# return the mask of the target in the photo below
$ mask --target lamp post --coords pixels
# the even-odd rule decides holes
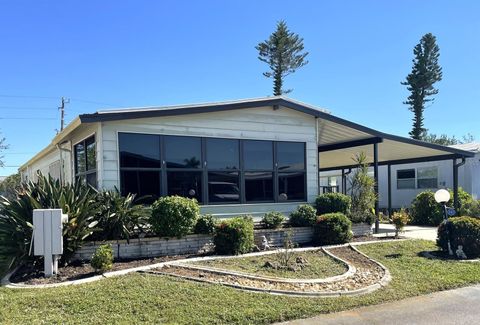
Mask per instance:
[[[450,200],[450,194],[447,190],[443,189],[439,189],[439,190],[435,192],[434,197],[436,202],[442,205],[443,210],[443,214],[446,232],[447,238],[448,247],[449,255],[453,256],[453,252],[451,248],[449,229],[448,222],[448,215],[446,203]]]

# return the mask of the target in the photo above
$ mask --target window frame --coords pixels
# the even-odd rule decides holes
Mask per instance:
[[[396,172],[396,184],[397,190],[409,190],[416,189],[416,179],[417,173],[416,168],[407,168],[403,169],[397,169]],[[402,180],[413,180],[413,187],[409,187],[403,188],[399,187],[399,181]],[[408,178],[404,178],[400,179],[398,173],[405,171],[413,171],[414,175],[412,179],[412,177]]]
[[[119,165],[119,180],[121,184],[121,170],[142,171],[156,171],[160,173],[160,187],[159,191],[160,197],[168,195],[167,172],[201,172],[202,189],[200,205],[224,205],[247,204],[272,203],[284,203],[305,202],[308,196],[307,177],[307,150],[306,142],[296,141],[286,141],[255,139],[248,139],[186,135],[151,133],[124,131],[117,131],[117,141]],[[159,140],[160,159],[161,163],[159,168],[132,167],[121,167],[120,162],[120,143],[119,134],[138,134],[158,136]],[[170,136],[179,137],[190,137],[200,139],[201,147],[201,164],[200,168],[167,168],[166,163],[165,138]],[[230,140],[238,142],[238,151],[239,164],[238,169],[230,169],[208,168],[207,155],[207,139]],[[209,172],[234,172],[238,173],[238,183],[240,194],[238,201],[218,202],[209,202],[208,177]],[[243,145],[247,141],[261,141],[270,142],[272,146],[272,169],[244,169],[244,150]],[[254,172],[272,173],[273,200],[246,200],[246,192],[245,173]],[[278,170],[277,151],[278,143],[298,143],[303,145],[303,153],[304,169],[291,169],[283,171]],[[287,200],[279,200],[279,173],[282,172],[301,173],[304,175],[303,194],[303,199]]]
[[[97,172],[98,168],[97,153],[97,149],[96,134],[94,133],[90,135],[77,142],[73,145],[74,165],[74,178],[76,183],[79,179],[83,179],[83,184],[88,184],[95,188],[98,188],[98,176]],[[95,158],[95,168],[89,169],[88,163],[88,159],[87,140],[93,139]],[[81,172],[78,172],[77,146],[82,144],[84,148],[85,156],[84,160],[85,166],[85,171]],[[87,182],[88,176],[94,174],[95,174],[95,187]]]

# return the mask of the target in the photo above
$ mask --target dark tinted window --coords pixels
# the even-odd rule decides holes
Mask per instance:
[[[278,170],[305,170],[305,143],[281,142],[277,142],[277,154]]]
[[[75,161],[76,173],[82,173],[86,171],[86,156],[84,142],[78,143],[80,144],[75,145]]]
[[[278,177],[279,187],[279,194],[278,201],[300,201],[305,200],[305,175],[302,171],[297,173],[279,173],[279,179]]]
[[[95,139],[96,138],[92,137],[85,141],[86,148],[87,162],[87,170],[97,169],[96,168],[96,154]]]
[[[202,172],[193,172],[171,171],[167,172],[168,195],[177,195],[189,198],[195,198],[198,202],[202,202]]]
[[[400,179],[406,179],[415,178],[415,169],[409,169],[405,170],[398,170],[397,173],[397,178]]]
[[[146,203],[150,203],[154,202],[156,198],[160,197],[160,173],[156,171],[127,171],[123,170],[121,173],[121,191],[122,195],[127,195],[128,193],[137,194],[137,199],[143,196],[149,196],[140,202]]]
[[[164,140],[165,146],[165,157],[167,168],[201,168],[201,139],[193,137],[171,136],[166,136]]]
[[[239,169],[239,140],[217,139],[212,139],[210,138],[206,140],[207,152],[207,169]]]
[[[273,169],[273,146],[272,142],[268,141],[257,141],[249,140],[243,142],[243,148],[244,170],[269,170]]]
[[[240,198],[239,181],[239,177],[237,172],[208,172],[208,193],[209,201],[214,203],[219,202],[239,202]]]
[[[245,172],[245,194],[247,202],[262,201],[273,201],[273,174],[270,172]]]
[[[160,168],[160,137],[156,135],[138,134],[124,133],[119,133],[120,166],[123,167],[159,168]]]

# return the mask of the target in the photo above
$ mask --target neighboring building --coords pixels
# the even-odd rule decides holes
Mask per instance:
[[[35,180],[37,173],[49,174],[63,182],[84,182],[100,189],[118,188],[122,194],[135,193],[141,196],[150,195],[154,198],[166,195],[178,195],[198,199],[202,212],[224,217],[242,214],[261,215],[269,211],[288,213],[302,203],[312,203],[319,192],[319,170],[337,168],[351,163],[352,152],[367,151],[371,162],[375,161],[372,149],[377,150],[377,163],[383,163],[405,159],[430,159],[434,157],[459,157],[470,156],[470,152],[426,143],[379,132],[334,116],[319,108],[280,96],[227,102],[163,107],[137,108],[102,111],[78,116],[61,132],[57,134],[49,145],[20,168],[22,180]]]
[[[403,207],[409,207],[412,201],[418,193],[427,190],[435,191],[440,188],[453,189],[453,160],[446,160],[416,163],[395,165],[391,165],[391,174],[392,208],[397,209]],[[465,164],[459,170],[459,186],[469,193],[476,199],[480,199],[480,142],[469,143],[451,146],[451,147],[472,152],[475,156],[466,158]],[[324,192],[343,192],[341,171],[336,170],[332,171],[322,172],[320,176],[320,189]],[[379,207],[385,209],[388,207],[388,171],[386,166],[379,166]],[[348,181],[346,191],[349,192]],[[372,168],[370,168],[371,174],[373,174]]]

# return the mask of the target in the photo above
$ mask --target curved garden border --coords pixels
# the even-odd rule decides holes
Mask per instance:
[[[2,286],[13,289],[39,289],[60,287],[74,285],[79,285],[96,281],[116,276],[119,276],[134,272],[142,272],[161,267],[167,264],[186,262],[191,262],[197,260],[207,260],[221,257],[224,258],[234,258],[239,256],[206,256],[208,257],[188,258],[186,259],[159,263],[122,270],[107,272],[101,275],[97,275],[87,278],[56,283],[31,285],[20,283],[14,283],[10,282],[10,277],[15,273],[16,269],[6,275],[1,281]],[[377,240],[345,244],[320,247],[299,248],[293,249],[297,251],[302,250],[306,251],[350,246],[355,249],[354,246],[357,246],[369,244],[409,240],[407,239],[388,239],[386,240]],[[274,250],[272,251],[258,252],[245,254],[241,256],[243,257],[272,254],[276,253],[279,250]],[[378,289],[379,287],[369,291],[365,291],[366,288],[358,289],[361,291],[357,293],[350,291],[350,295],[355,294],[364,294]],[[388,270],[381,264],[367,257],[384,269],[390,278]],[[391,280],[386,278],[385,284]],[[254,288],[251,289],[254,291],[259,291]],[[324,296],[333,296],[328,294]],[[366,255],[360,252],[362,255]]]

